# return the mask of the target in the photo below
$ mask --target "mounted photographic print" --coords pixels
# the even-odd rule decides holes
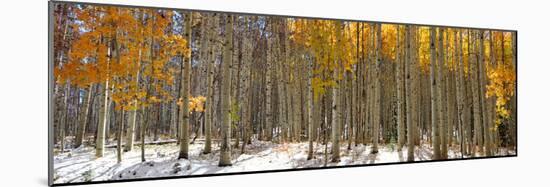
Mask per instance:
[[[350,20],[330,19],[244,13],[52,1],[49,5],[49,185],[63,185],[283,171],[486,158],[517,156],[517,82],[516,31],[510,30],[474,28]]]

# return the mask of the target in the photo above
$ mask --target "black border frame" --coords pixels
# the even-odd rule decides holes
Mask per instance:
[[[518,138],[519,130],[518,125],[519,119],[517,102],[519,97],[518,72],[518,31],[510,29],[499,29],[475,27],[452,26],[444,25],[418,24],[413,23],[395,22],[380,21],[345,19],[286,15],[243,12],[223,11],[196,9],[176,8],[149,6],[116,4],[112,3],[104,3],[69,1],[59,0],[49,0],[48,3],[48,73],[47,81],[48,89],[48,175],[48,186],[60,186],[83,185],[113,183],[161,180],[172,179],[193,178],[219,176],[225,176],[245,174],[277,173],[279,172],[298,171],[334,169],[375,166],[394,165],[399,165],[423,163],[473,160],[518,157],[519,143]],[[516,136],[515,138],[516,142],[515,154],[511,155],[462,158],[439,160],[410,161],[351,165],[303,168],[267,170],[206,174],[158,177],[150,177],[134,179],[109,180],[103,181],[78,182],[70,183],[53,183],[53,149],[51,149],[53,146],[53,113],[54,109],[53,98],[53,83],[54,79],[53,72],[53,63],[54,59],[53,50],[53,41],[54,37],[53,32],[53,6],[58,3],[71,4],[81,4],[97,6],[111,6],[133,8],[154,9],[180,11],[188,11],[201,12],[218,13],[238,15],[265,16],[275,16],[289,18],[330,20],[349,21],[365,23],[394,24],[419,26],[464,29],[474,29],[490,31],[511,32],[516,34],[514,50],[515,56],[516,94],[515,98],[516,106],[515,112],[516,118]]]

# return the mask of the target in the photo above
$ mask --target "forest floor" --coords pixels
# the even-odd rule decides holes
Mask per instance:
[[[141,150],[138,145],[131,152],[124,152],[122,163],[117,163],[116,155],[116,148],[106,148],[104,157],[95,159],[95,147],[83,146],[54,156],[54,183],[65,183],[143,178],[193,175],[271,170],[321,167],[325,166],[325,146],[314,142],[314,159],[307,160],[308,142],[279,144],[261,141],[253,141],[252,144],[246,146],[245,154],[240,154],[240,149],[233,149],[232,161],[233,165],[229,167],[218,167],[219,155],[218,145],[214,143],[211,154],[201,154],[204,147],[203,140],[198,140],[189,147],[189,159],[177,159],[180,147],[174,143],[159,145],[146,145],[146,162],[141,162]],[[395,144],[381,145],[377,154],[371,154],[371,146],[357,145],[348,150],[346,144],[341,144],[341,162],[331,163],[329,159],[328,166],[363,165],[385,163],[405,162],[407,157],[406,147],[403,147],[403,151],[397,151]],[[415,161],[430,160],[432,153],[430,146],[424,145],[415,149]],[[455,159],[460,158],[459,148],[449,149],[449,159]],[[511,151],[501,150],[497,155],[516,154]],[[330,142],[328,148],[328,156],[330,159]]]

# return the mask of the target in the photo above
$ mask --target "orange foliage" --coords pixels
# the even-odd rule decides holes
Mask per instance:
[[[112,89],[112,97],[117,110],[136,110],[141,105],[147,106],[152,103],[164,102],[172,100],[170,93],[164,89],[164,85],[171,85],[174,81],[173,75],[175,70],[166,69],[166,63],[174,56],[186,54],[189,50],[187,41],[180,36],[167,33],[166,30],[172,21],[172,11],[148,11],[135,8],[117,7],[83,6],[75,10],[76,20],[73,27],[77,35],[70,48],[68,56],[68,62],[60,65],[53,70],[58,84],[71,84],[81,88],[96,84],[104,85],[108,82]],[[140,80],[148,80],[149,87],[143,87],[138,84]],[[154,46],[160,46],[159,50],[154,48]]]

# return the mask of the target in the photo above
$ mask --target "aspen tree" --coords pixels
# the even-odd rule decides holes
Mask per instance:
[[[482,146],[482,122],[480,98],[479,79],[479,74],[478,65],[480,59],[477,56],[475,49],[477,43],[475,38],[476,33],[474,33],[469,37],[472,38],[472,42],[473,47],[469,48],[471,53],[470,56],[471,61],[469,62],[470,72],[472,79],[472,90],[471,88],[473,103],[474,129],[474,153],[473,151],[474,157],[476,152],[478,152],[479,146]]]
[[[96,141],[96,152],[95,156],[98,158],[104,156],[105,142],[106,127],[108,123],[107,120],[109,113],[110,109],[109,105],[110,101],[109,99],[110,89],[109,78],[107,78],[104,83],[103,87],[103,91],[100,96],[100,101],[102,102],[100,106],[100,111],[99,116],[100,120],[98,125]],[[106,55],[111,56],[111,51],[109,47]],[[107,58],[107,67],[109,67],[110,59],[111,58]]]
[[[331,138],[332,145],[331,149],[332,155],[331,162],[340,162],[340,134],[339,129],[340,131],[341,117],[341,99],[339,95],[341,94],[340,90],[341,84],[340,76],[341,66],[341,54],[336,50],[335,58],[335,62],[334,69],[332,69],[333,78],[335,82],[338,86],[332,87],[332,115]],[[336,45],[340,44],[342,38],[341,33],[341,29],[342,25],[340,21],[334,23],[336,38]]]
[[[483,123],[483,130],[484,148],[483,150],[486,156],[492,156],[493,154],[491,148],[490,136],[490,132],[489,113],[488,109],[489,105],[489,101],[486,97],[487,74],[485,69],[486,65],[485,60],[485,37],[484,39],[485,31],[481,29],[480,34],[480,42],[479,57],[480,57],[478,66],[479,66],[480,90],[480,97],[481,107],[483,118],[482,117]]]
[[[211,152],[212,132],[212,127],[214,115],[214,82],[213,84],[214,78],[214,65],[216,58],[215,56],[216,44],[217,39],[214,34],[217,29],[217,25],[219,22],[217,13],[213,13],[210,17],[213,21],[209,25],[209,31],[207,35],[208,40],[211,45],[208,50],[209,56],[208,54],[207,67],[207,96],[205,114],[205,146],[203,152],[204,154],[208,154]]]
[[[405,81],[403,78],[403,67],[408,65],[402,63],[401,55],[400,51],[402,46],[400,44],[401,26],[397,26],[396,56],[396,79],[397,101],[397,111],[398,145],[398,150],[402,150],[401,149],[405,142],[405,112],[404,106],[405,102],[405,87],[403,83]],[[405,26],[405,37],[407,37],[408,30],[408,26]]]
[[[126,143],[124,147],[124,151],[128,151],[127,152],[132,150],[134,145],[135,131],[137,118],[138,108],[139,108],[137,99],[135,99],[134,102],[134,110],[131,110],[129,116],[129,122],[126,134]],[[144,36],[145,38],[144,31],[145,25],[141,22],[143,22],[143,18],[145,14],[145,11],[140,11],[139,13],[138,24],[138,29],[139,37],[144,37],[138,40],[138,45],[145,45]],[[143,55],[143,47],[140,46],[138,50],[137,67],[137,69],[135,77],[136,86],[139,87],[140,79],[140,75],[141,63]]]
[[[376,24],[376,40],[377,40],[375,49],[376,53],[376,57],[375,74],[374,76],[376,81],[375,82],[374,96],[375,102],[374,122],[373,125],[373,144],[372,148],[371,153],[375,154],[378,153],[379,129],[382,122],[381,119],[382,105],[381,96],[382,92],[381,81],[380,77],[382,76],[381,70],[382,62],[382,34],[381,30],[382,24]]]
[[[438,119],[438,98],[438,91],[437,87],[439,83],[436,79],[436,66],[437,62],[435,44],[436,32],[436,28],[432,27],[430,29],[430,76],[431,88],[430,86],[431,92],[431,125],[433,149],[433,155],[432,160],[437,160],[441,159],[440,146],[439,127],[440,123]]]
[[[75,138],[76,138],[74,147],[77,148],[81,146],[82,145],[86,130],[88,121],[88,115],[91,109],[92,96],[93,96],[94,89],[94,85],[89,85],[87,89],[86,90],[86,94],[84,98],[83,99],[83,105],[80,112],[79,117],[79,124],[77,128],[77,133]]]
[[[465,121],[464,96],[464,73],[463,66],[462,43],[462,31],[458,28],[454,36],[455,40],[455,46],[457,65],[455,80],[455,86],[457,107],[458,123],[458,133],[460,144],[460,149],[462,158],[464,154],[464,125]]]
[[[414,161],[414,136],[413,115],[415,115],[413,112],[413,98],[414,94],[412,92],[414,86],[412,83],[411,70],[415,64],[412,63],[411,46],[412,41],[411,40],[411,28],[407,25],[405,28],[405,47],[404,51],[405,57],[404,55],[405,65],[405,91],[406,115],[407,137],[407,161]]]
[[[180,147],[178,159],[188,159],[189,157],[188,153],[189,145],[189,108],[190,86],[191,62],[191,50],[187,50],[187,54],[183,54],[182,59],[182,66],[183,68],[181,74],[182,78],[180,90],[181,104],[179,112],[179,116],[181,128]],[[185,20],[184,37],[188,40],[189,49],[191,49],[192,39],[191,29],[192,25],[192,19],[193,13],[189,12],[185,14]]]
[[[233,43],[233,16],[229,14],[225,17],[225,34],[224,47],[222,69],[222,87],[221,91],[222,101],[221,108],[222,106],[222,142],[220,146],[220,157],[219,166],[231,166],[231,119],[230,115],[233,111],[231,109],[231,100],[230,87],[231,73],[230,69],[232,65],[232,61]]]
[[[446,52],[444,49],[444,41],[445,29],[440,27],[438,33],[438,69],[437,80],[438,98],[437,102],[439,106],[438,107],[440,129],[439,136],[441,138],[440,142],[441,156],[440,154],[441,159],[447,159],[447,147],[446,143],[447,139],[446,134],[448,123],[446,109],[446,104],[445,104],[447,100],[446,95],[446,83],[445,78],[446,76],[445,71],[446,61],[445,63]]]

